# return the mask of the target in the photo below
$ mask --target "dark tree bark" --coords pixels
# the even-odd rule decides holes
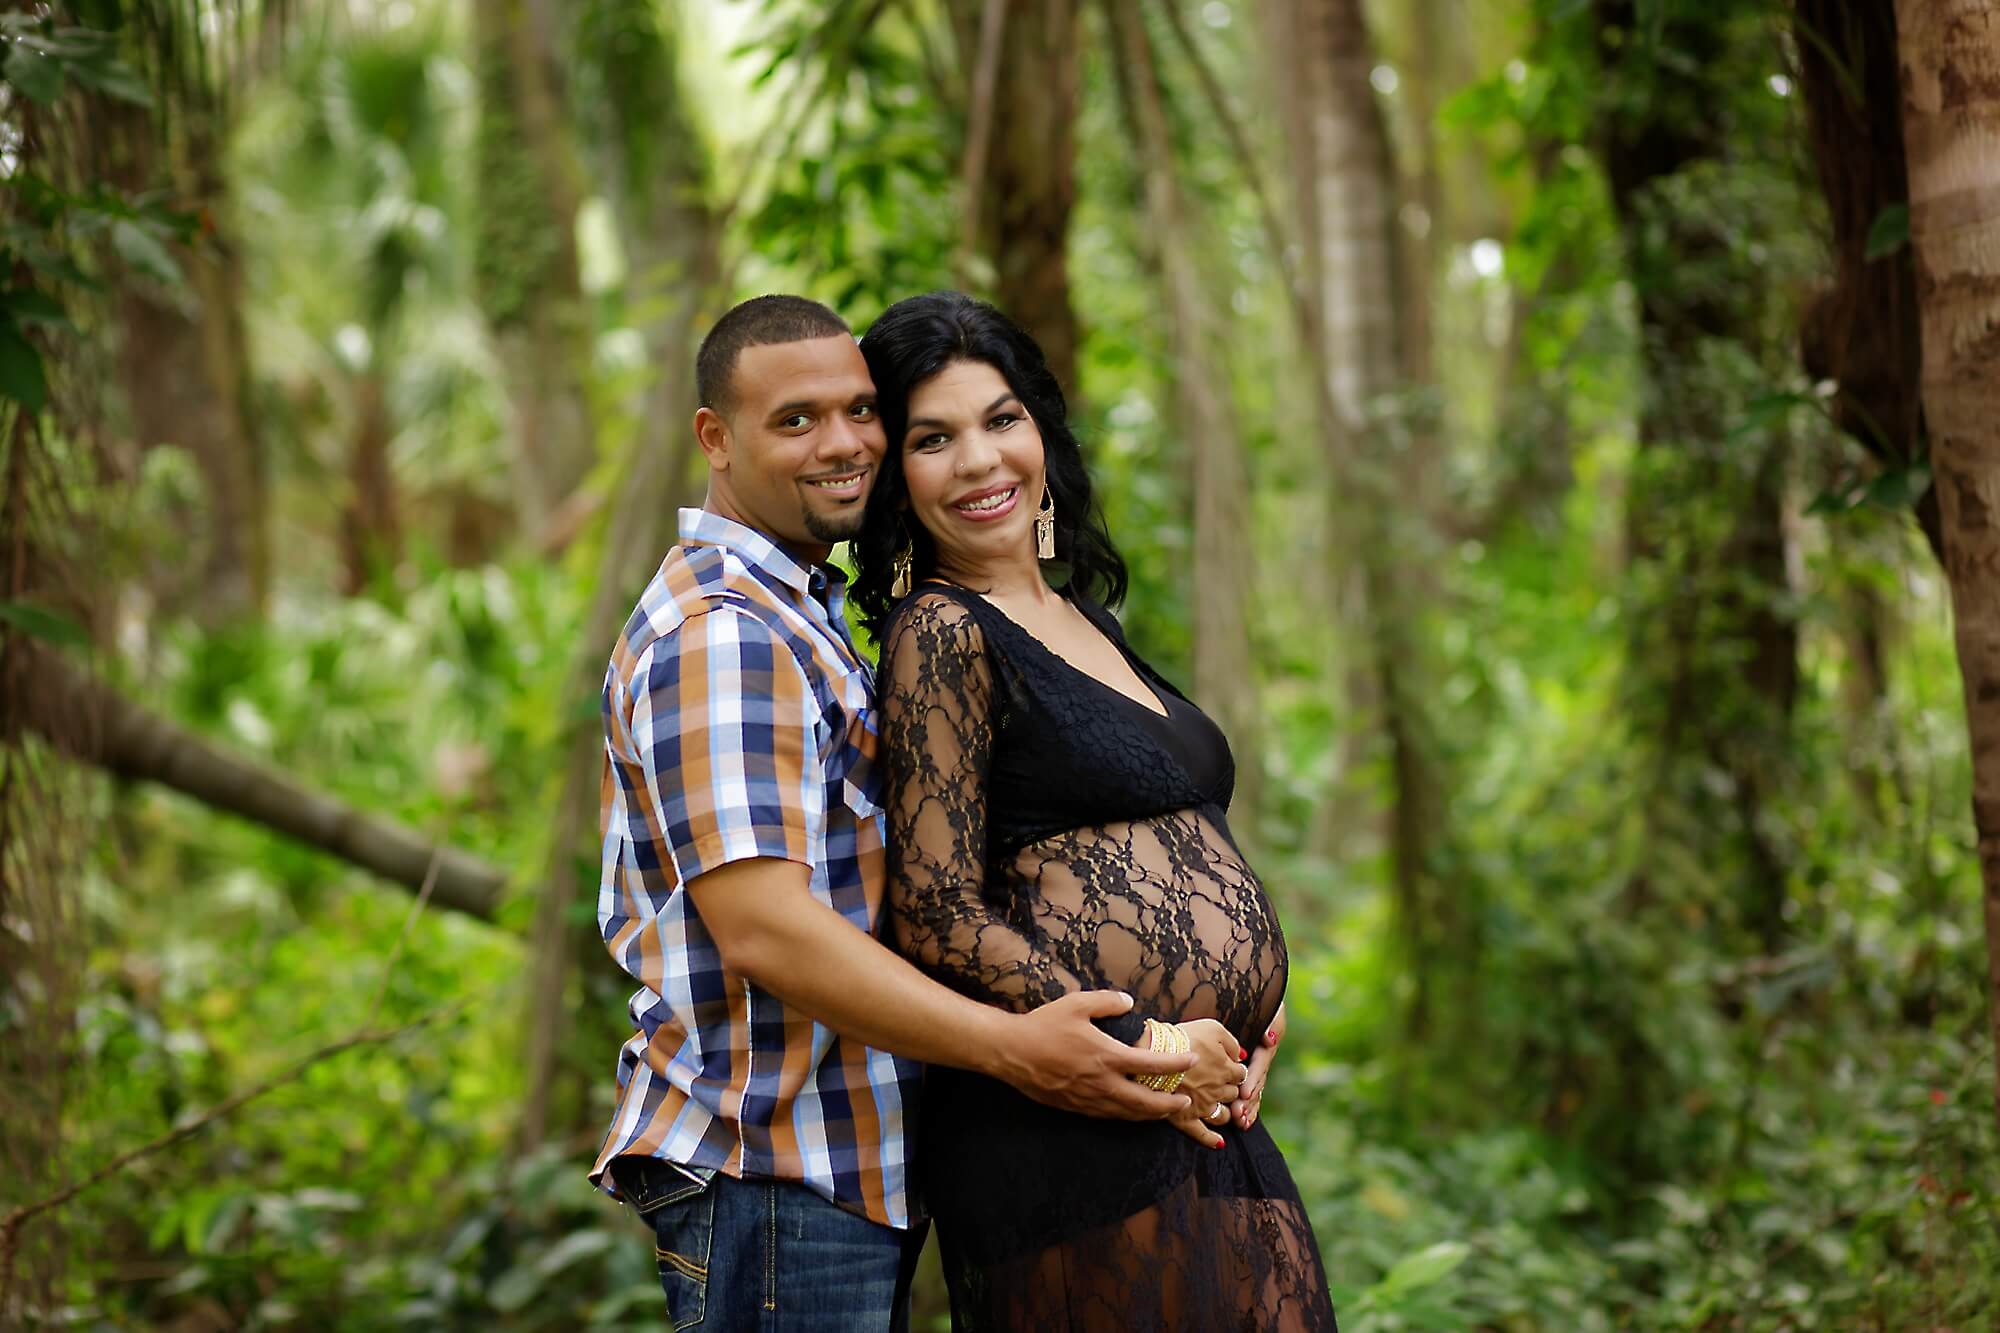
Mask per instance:
[[[1803,365],[1812,379],[1834,381],[1833,419],[1884,468],[1905,468],[1928,461],[1919,379],[1921,354],[1914,254],[1910,246],[1899,243],[1871,258],[1868,247],[1875,228],[1909,207],[1909,187],[1900,108],[1896,17],[1892,0],[1793,0],[1801,92],[1819,179],[1826,199],[1834,270],[1832,283],[1808,304],[1800,332]],[[1927,487],[1914,512],[1934,554],[1942,554],[1936,490]]]
[[[994,125],[981,188],[981,238],[995,269],[994,302],[1038,341],[1066,394],[1078,395],[1077,364],[1080,331],[1071,300],[1067,255],[1070,219],[1076,203],[1075,128],[1081,94],[1081,32],[1078,0],[1011,0],[1006,12],[993,106]],[[954,14],[962,70],[977,69],[981,3],[957,0]]]

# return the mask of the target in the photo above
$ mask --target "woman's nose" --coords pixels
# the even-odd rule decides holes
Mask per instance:
[[[999,461],[999,451],[984,431],[973,430],[962,437],[954,470],[962,477],[977,477],[993,469]]]

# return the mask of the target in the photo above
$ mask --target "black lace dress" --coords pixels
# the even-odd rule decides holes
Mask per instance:
[[[1253,1050],[1284,997],[1287,952],[1273,909],[1226,827],[1234,766],[1220,729],[1128,649],[1113,617],[1092,603],[1077,601],[1159,698],[1164,715],[1075,669],[978,594],[929,584],[900,606],[886,638],[880,680],[892,907],[899,948],[937,979],[983,1002],[1025,1011],[1076,989],[1118,988],[1135,995],[1135,1011],[1103,1025],[1123,1041],[1135,1040],[1146,1016],[1176,1021],[1215,1017]],[[1223,1128],[1224,1148],[1207,1150],[1169,1124],[1090,1119],[1041,1106],[1000,1082],[937,1066],[927,1072],[917,1164],[926,1204],[936,1221],[956,1330],[1331,1330],[1336,1326],[1316,1242],[1290,1173],[1263,1125]]]

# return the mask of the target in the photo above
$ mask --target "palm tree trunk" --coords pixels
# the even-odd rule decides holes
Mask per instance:
[[[659,371],[639,414],[642,424],[616,484],[589,609],[559,707],[565,722],[563,774],[539,889],[526,1022],[528,1080],[516,1139],[524,1149],[586,1127],[588,1082],[616,1046],[609,1027],[624,1016],[594,919],[579,925],[573,908],[595,897],[600,789],[605,770],[604,742],[592,700],[600,689],[612,642],[650,575],[676,537],[677,507],[694,501],[693,368],[701,316],[720,277],[720,224],[713,209],[711,162],[691,109],[691,94],[679,80],[676,34],[650,1],[602,0],[591,35],[607,46],[585,57],[600,62],[614,135],[626,151],[618,161],[606,163],[635,284],[632,305],[659,311],[645,329],[650,361]],[[581,1006],[568,997],[573,974],[583,978]]]
[[[528,531],[538,533],[594,462],[594,439],[584,382],[591,341],[574,246],[574,226],[581,190],[570,132],[555,77],[549,34],[525,0],[476,0],[475,23],[480,97],[478,143],[481,202],[475,270],[480,296],[504,368],[510,401],[514,491],[519,520]]]
[[[195,617],[210,625],[261,615],[270,585],[269,481],[250,396],[251,368],[243,312],[243,275],[229,226],[226,186],[213,156],[214,133],[203,128],[204,111],[186,113],[163,162],[156,128],[142,111],[120,104],[96,107],[89,132],[97,154],[121,185],[135,194],[159,188],[170,179],[178,197],[210,219],[206,234],[177,252],[195,299],[191,305],[135,276],[119,285],[118,375],[134,443],[140,450],[167,443],[188,450],[201,479],[208,510],[197,567],[176,574],[187,582],[172,591],[192,596]]]
[[[1401,384],[1396,181],[1385,122],[1370,81],[1374,52],[1359,0],[1268,0],[1267,23],[1279,59],[1279,95],[1296,103],[1282,109],[1298,181],[1295,205],[1306,255],[1324,462],[1330,481],[1335,528],[1352,534],[1336,556],[1360,588],[1361,655],[1349,665],[1349,701],[1358,716],[1372,717],[1389,761],[1393,793],[1386,823],[1399,930],[1413,983],[1407,1025],[1419,1037],[1430,1029],[1436,1009],[1435,969],[1443,962],[1473,959],[1475,909],[1461,896],[1442,893],[1431,868],[1442,833],[1444,781],[1429,719],[1428,675],[1413,571],[1400,555],[1424,516],[1410,513],[1395,483],[1401,470],[1393,443],[1399,430],[1387,399]]]
[[[1193,584],[1194,691],[1197,701],[1220,721],[1238,756],[1237,827],[1240,834],[1254,834],[1260,790],[1257,687],[1251,658],[1248,610],[1254,552],[1249,539],[1249,480],[1227,364],[1218,354],[1215,303],[1203,287],[1186,199],[1179,182],[1153,47],[1137,0],[1105,0],[1114,40],[1114,67],[1144,174],[1147,215],[1168,307],[1170,343],[1184,440],[1191,454],[1194,519]]]
[[[1973,809],[1982,875],[1989,960],[1989,1018],[1992,1025],[1996,1122],[2000,1120],[2000,377],[1994,370],[2000,363],[2000,0],[1896,0],[1903,114],[1922,341],[1922,392],[1940,508],[1945,570],[1951,587],[1974,770]]]
[[[357,376],[353,385],[354,410],[353,441],[349,454],[348,490],[341,513],[341,546],[345,592],[352,597],[381,584],[382,576],[392,570],[401,556],[401,534],[390,455],[394,426],[388,408],[382,373],[372,369]]]

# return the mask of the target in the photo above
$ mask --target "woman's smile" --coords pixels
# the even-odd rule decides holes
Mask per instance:
[[[951,507],[965,519],[975,522],[989,522],[1004,517],[1015,508],[1019,494],[1018,482],[984,488],[954,503]]]

